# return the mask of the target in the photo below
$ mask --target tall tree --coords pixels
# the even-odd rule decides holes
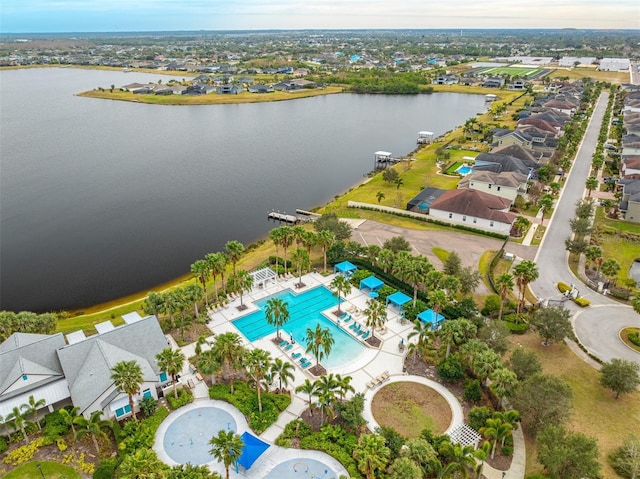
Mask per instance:
[[[538,266],[532,261],[528,260],[524,260],[513,268],[513,271],[520,294],[520,298],[517,310],[517,314],[521,313],[525,304],[526,290],[529,284],[537,279],[539,275]]]
[[[355,388],[351,385],[352,376],[342,376],[339,374],[335,374],[335,381],[337,392],[340,397],[340,401],[344,401],[346,394],[349,392],[355,393]]]
[[[336,400],[336,394],[338,387],[337,381],[332,373],[331,374],[323,376],[316,380],[318,401],[321,413],[321,424],[323,424],[325,413],[329,416],[334,416],[334,409],[333,407]]]
[[[76,439],[80,439],[85,435],[89,435],[92,439],[97,456],[100,456],[100,451],[98,441],[98,437],[108,441],[108,437],[104,431],[106,429],[110,428],[112,423],[110,421],[101,419],[103,412],[102,410],[97,410],[92,413],[88,419],[81,415],[77,416],[73,421],[78,428],[75,434]]]
[[[534,314],[531,320],[531,324],[535,330],[543,338],[545,346],[552,342],[560,342],[566,337],[571,335],[573,331],[570,319],[571,313],[569,310],[563,307],[540,307]]]
[[[624,441],[621,446],[615,449],[609,456],[609,462],[616,472],[622,477],[630,479],[640,479],[640,436],[634,435],[629,435]]]
[[[295,268],[297,273],[298,281],[297,286],[301,288],[303,284],[301,278],[303,271],[307,271],[310,267],[310,263],[309,254],[304,249],[300,248],[296,248],[292,255],[292,263]]]
[[[353,456],[356,460],[358,465],[358,470],[364,474],[367,479],[373,479],[378,471],[383,471],[387,466],[390,456],[390,452],[389,448],[385,446],[385,440],[383,436],[376,434],[365,434],[359,437],[358,445],[353,449]]]
[[[292,228],[286,226],[282,227],[281,238],[281,244],[283,248],[284,252],[284,259],[285,275],[288,271],[288,265],[287,252],[289,247],[293,244],[294,238],[294,233]]]
[[[191,266],[191,272],[197,279],[201,284],[204,292],[205,303],[208,308],[208,304],[209,306],[206,284],[211,274],[210,264],[204,259],[199,259],[194,262]]]
[[[159,318],[160,313],[164,313],[166,311],[164,294],[156,292],[149,292],[145,300],[143,308],[144,312],[150,315],[154,315]]]
[[[318,384],[315,382],[311,382],[307,377],[303,384],[302,384],[296,388],[296,393],[303,393],[308,395],[308,400],[310,412],[310,415],[313,416],[312,399],[313,396],[317,396],[318,392]]]
[[[206,260],[209,266],[213,281],[216,299],[218,296],[217,281],[217,277],[220,276],[222,285],[223,291],[226,290],[224,278],[225,273],[228,262],[228,258],[225,254],[221,252],[215,253],[210,253],[206,255]]]
[[[326,272],[327,270],[327,250],[333,246],[336,242],[336,238],[334,233],[328,230],[324,230],[317,233],[317,244],[321,247],[323,255],[323,271]]]
[[[111,370],[112,374],[111,377],[117,390],[126,394],[127,394],[131,411],[132,418],[136,420],[133,397],[134,395],[139,393],[141,385],[144,381],[142,369],[138,362],[134,360],[122,361],[115,364]]]
[[[21,409],[23,410],[26,417],[33,416],[33,421],[37,426],[39,430],[42,430],[38,418],[38,410],[46,404],[46,400],[44,399],[35,400],[34,396],[30,395],[27,403],[21,405]]]
[[[227,256],[232,264],[232,268],[234,275],[236,272],[236,265],[239,260],[245,252],[245,248],[243,244],[236,240],[232,240],[225,244],[225,251]]]
[[[283,385],[286,387],[296,378],[293,372],[295,368],[290,362],[281,360],[280,358],[275,358],[271,366],[270,373],[272,379],[278,378],[279,384],[279,392],[282,393],[283,391]]]
[[[586,187],[588,193],[587,197],[591,197],[591,192],[599,187],[599,183],[596,177],[592,176],[586,179],[585,184],[585,189]]]
[[[257,348],[247,352],[244,358],[244,364],[248,373],[255,385],[258,399],[258,406],[259,412],[262,412],[261,392],[262,388],[262,381],[271,368],[271,358],[270,353],[262,349]]]
[[[453,479],[457,479],[461,475],[464,477],[468,477],[468,470],[475,470],[476,462],[473,454],[474,452],[474,446],[463,446],[460,444],[453,444],[447,441],[441,445],[439,451],[441,454],[448,462],[443,471],[442,477],[452,477]]]
[[[26,419],[24,414],[20,410],[16,405],[12,410],[11,413],[6,416],[5,422],[9,424],[13,427],[15,431],[21,431],[24,440],[26,444],[29,444],[29,440],[27,434],[26,427],[32,423]]]
[[[370,328],[372,338],[375,338],[374,332],[376,328],[380,328],[383,327],[387,320],[387,312],[386,305],[380,301],[374,298],[372,298],[367,301],[367,307],[364,311],[366,318],[366,326]]]
[[[460,257],[456,251],[451,251],[448,255],[443,264],[443,272],[448,275],[457,276],[462,268],[462,263]]]
[[[338,314],[341,314],[341,301],[342,297],[346,297],[351,291],[351,284],[348,279],[344,276],[339,274],[335,276],[333,280],[331,281],[330,286],[336,296],[338,296]]]
[[[547,193],[542,195],[542,196],[538,202],[541,212],[541,227],[544,223],[545,213],[550,212],[553,207],[554,201],[554,197],[550,194]]]
[[[417,336],[417,344],[423,348],[427,348],[430,344],[434,337],[433,326],[432,322],[424,322],[418,319],[414,320],[414,326],[412,330],[408,333],[407,340]]]
[[[216,357],[218,357],[222,365],[223,375],[230,380],[230,393],[234,395],[234,386],[233,371],[236,365],[243,356],[245,351],[239,335],[233,332],[228,332],[216,336],[214,342],[212,349]]]
[[[71,427],[74,438],[76,433],[74,422],[75,418],[79,416],[79,407],[71,407],[67,406],[69,407],[63,408],[58,411],[65,425],[67,425]],[[0,418],[0,423],[2,422]]]
[[[273,241],[275,248],[275,258],[276,262],[275,265],[276,273],[278,273],[278,248],[282,243],[282,239],[283,233],[281,228],[275,228],[270,231],[269,238]]]
[[[514,372],[505,368],[498,368],[491,373],[491,389],[499,399],[499,407],[501,408],[503,405],[504,398],[511,394],[518,383],[518,378]]]
[[[486,425],[478,431],[481,434],[492,444],[491,453],[492,460],[495,456],[496,444],[512,434],[512,427],[510,423],[505,423],[499,418],[491,418],[486,420]]]
[[[638,363],[623,359],[613,358],[610,362],[603,364],[600,371],[601,374],[600,379],[601,384],[615,393],[615,398],[618,399],[620,395],[632,392],[637,389],[640,384],[640,366]]]
[[[281,339],[279,329],[285,325],[290,318],[290,315],[288,309],[288,303],[280,298],[272,298],[267,301],[265,308],[265,316],[268,323],[276,328],[276,333],[279,340]]]
[[[502,317],[503,308],[506,297],[510,292],[512,292],[515,285],[513,276],[508,273],[502,273],[496,280],[495,284],[498,291],[500,298],[500,306],[498,320],[500,321]]]
[[[382,268],[386,274],[393,266],[395,259],[395,253],[389,249],[383,248],[380,252],[378,259],[379,266]]]
[[[549,473],[549,477],[553,479],[579,479],[591,477],[598,477],[601,466],[598,461],[599,452],[596,440],[581,433],[570,432],[562,424],[549,424],[540,434],[536,442],[538,451],[538,460]]]
[[[332,347],[334,343],[334,339],[329,329],[330,328],[322,328],[318,322],[315,329],[307,328],[306,344],[307,344],[306,352],[313,354],[316,359],[316,367],[319,363],[319,361],[330,354]]]
[[[601,271],[603,275],[607,277],[609,281],[613,280],[615,284],[615,278],[618,274],[620,270],[620,265],[615,259],[611,258],[604,261],[601,266]]]
[[[243,298],[244,294],[252,289],[253,285],[253,277],[245,270],[240,269],[236,272],[232,273],[228,281],[230,289],[240,294],[240,309],[244,309]]]
[[[198,355],[197,367],[202,373],[211,375],[211,383],[213,386],[215,379],[215,375],[219,373],[222,367],[221,359],[212,348],[211,350],[204,351]]]
[[[166,348],[156,355],[157,364],[159,369],[167,373],[171,376],[173,384],[174,396],[177,399],[177,375],[181,372],[185,360],[185,356],[182,351],[178,349],[174,350],[170,348]]]
[[[229,479],[229,469],[232,464],[236,463],[242,453],[244,443],[240,435],[232,431],[225,432],[224,430],[219,431],[217,436],[213,436],[209,442],[212,447],[209,453],[218,461],[223,463],[226,471],[226,479]]]
[[[535,352],[527,350],[523,348],[516,348],[512,353],[509,362],[509,366],[516,375],[519,381],[523,381],[535,374],[542,372],[542,366]]]
[[[442,325],[438,331],[438,336],[440,336],[446,344],[446,357],[448,358],[450,354],[452,345],[458,345],[462,344],[469,339],[475,336],[477,332],[477,327],[469,320],[465,318],[460,318],[456,320],[447,320],[442,323]]]

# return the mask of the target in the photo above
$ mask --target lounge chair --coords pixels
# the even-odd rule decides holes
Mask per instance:
[[[352,319],[352,317],[350,313],[347,318],[346,316],[345,320],[344,318],[344,323],[347,323],[351,321]]]
[[[374,386],[374,385],[373,381],[369,381],[366,385],[368,389],[372,389]]]
[[[288,343],[288,341],[284,340],[282,340],[279,344],[280,347],[283,347],[287,345]]]
[[[355,322],[353,323],[349,326],[349,329],[354,330],[355,330],[355,329],[358,324],[358,323]]]
[[[339,316],[341,320],[342,319],[347,318],[345,317],[349,314],[346,311],[344,312]]]
[[[308,362],[301,365],[303,369],[305,369],[309,367],[312,363],[311,361]]]
[[[370,332],[368,330],[362,337],[361,339],[365,340],[366,339],[370,336]]]
[[[293,344],[287,344],[284,348],[285,351],[288,351],[293,348]]]
[[[387,381],[385,380],[389,379],[390,375],[388,371],[384,371],[380,377],[382,378],[382,381]]]
[[[294,352],[291,356],[294,360],[299,358],[301,355],[301,353],[299,352],[295,353]]]
[[[299,359],[299,363],[302,364],[306,363],[307,361],[308,363],[308,359],[304,357],[303,357]]]

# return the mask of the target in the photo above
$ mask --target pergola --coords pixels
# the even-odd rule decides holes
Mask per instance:
[[[446,434],[450,437],[452,444],[459,444],[463,446],[472,445],[476,450],[480,441],[482,437],[479,433],[469,426],[463,423],[459,425]]]
[[[367,289],[371,292],[374,292],[384,286],[384,282],[372,275],[360,281],[359,290]]]
[[[277,275],[270,267],[266,267],[249,273],[253,278],[253,282],[254,286],[258,286],[262,287],[270,280],[276,280]]]
[[[412,301],[412,298],[399,291],[387,297],[386,302],[387,305],[391,304],[395,306],[399,310],[397,311],[402,311],[402,306],[408,302]]]
[[[351,262],[347,261],[342,261],[344,262],[339,263],[334,266],[334,273],[341,274],[348,277],[352,275],[357,269],[357,266],[353,265]]]
[[[434,330],[438,329],[445,318],[444,316],[436,312],[431,309],[429,309],[417,314],[417,318],[423,322],[431,323],[432,325],[431,329]]]

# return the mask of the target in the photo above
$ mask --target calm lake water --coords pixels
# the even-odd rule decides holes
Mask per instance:
[[[221,251],[228,240],[236,239],[248,245],[274,227],[265,216],[272,209],[293,213],[296,208],[308,209],[325,203],[361,180],[373,168],[373,152],[384,149],[400,156],[414,150],[417,131],[425,129],[440,135],[485,109],[483,95],[440,94],[413,96],[334,95],[275,103],[196,106],[159,106],[81,98],[73,94],[99,87],[119,86],[136,81],[157,81],[161,75],[54,68],[0,72],[0,309],[43,311],[83,307],[151,288],[188,272],[191,264],[209,252]]]

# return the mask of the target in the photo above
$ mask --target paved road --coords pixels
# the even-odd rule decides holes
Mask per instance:
[[[582,344],[593,354],[606,361],[616,357],[640,362],[640,354],[624,346],[619,339],[618,332],[622,327],[634,325],[640,327],[640,315],[630,314],[633,310],[593,291],[579,281],[568,268],[567,260],[568,256],[564,242],[571,234],[569,220],[573,218],[575,203],[584,196],[585,181],[590,172],[592,155],[595,149],[599,132],[608,100],[608,92],[604,92],[600,98],[596,106],[586,133],[555,209],[542,243],[539,248],[535,259],[541,275],[531,286],[537,297],[543,300],[559,300],[564,299],[555,286],[558,281],[576,285],[580,294],[591,301],[592,307],[582,310],[569,301],[563,304],[575,313],[574,320],[575,331]]]

